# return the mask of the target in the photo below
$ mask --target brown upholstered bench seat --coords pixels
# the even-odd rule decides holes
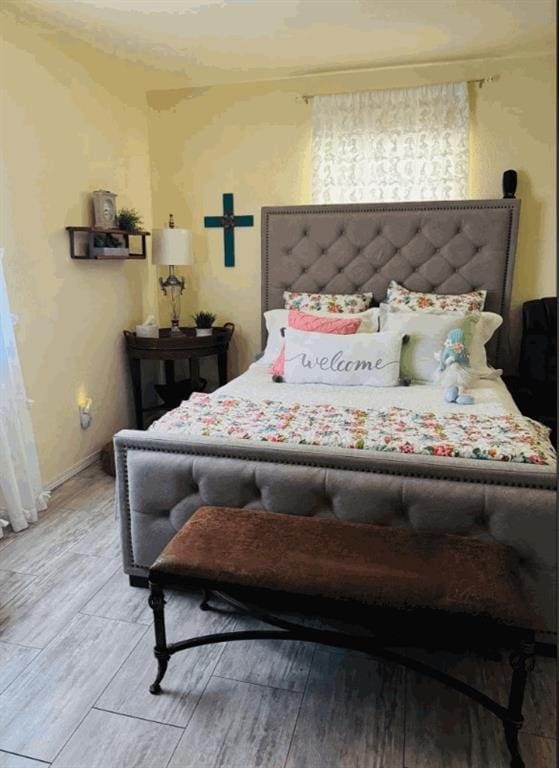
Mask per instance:
[[[233,585],[350,602],[365,606],[389,607],[399,609],[424,609],[485,618],[509,625],[526,626],[529,620],[516,572],[516,559],[511,549],[498,544],[436,532],[417,532],[405,529],[240,509],[205,507],[199,509],[175,536],[151,567],[150,581],[168,583],[169,577],[223,586]]]

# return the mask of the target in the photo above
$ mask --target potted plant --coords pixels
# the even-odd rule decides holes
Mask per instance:
[[[208,336],[212,335],[212,326],[216,318],[215,314],[205,311],[201,311],[192,316],[196,326],[196,336]]]
[[[128,209],[124,208],[119,211],[117,218],[118,228],[130,234],[140,232],[143,224],[142,218],[136,209]]]

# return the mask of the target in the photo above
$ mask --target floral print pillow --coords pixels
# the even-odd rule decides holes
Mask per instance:
[[[283,297],[285,309],[292,309],[290,310],[338,313],[356,313],[361,312],[369,308],[373,297],[373,293],[353,294],[325,294],[284,291]]]
[[[388,287],[385,302],[392,306],[414,311],[443,311],[469,313],[481,312],[484,307],[487,292],[484,289],[463,294],[440,294],[416,292],[409,290],[392,280]]]

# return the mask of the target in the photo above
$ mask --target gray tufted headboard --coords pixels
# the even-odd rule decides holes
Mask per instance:
[[[488,357],[493,364],[502,367],[505,361],[508,318],[520,204],[517,199],[499,199],[383,204],[359,204],[271,207],[262,207],[262,312],[283,306],[283,290],[327,293],[349,293],[373,291],[375,305],[383,300],[390,280],[394,279],[411,290],[441,293],[460,293],[478,289],[488,290],[486,309],[504,316],[503,327],[488,346]],[[263,344],[267,338],[263,321]]]

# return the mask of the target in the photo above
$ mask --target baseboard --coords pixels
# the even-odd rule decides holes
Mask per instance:
[[[52,480],[45,485],[45,490],[51,491],[99,459],[102,450],[100,449],[87,456],[58,475]]]

